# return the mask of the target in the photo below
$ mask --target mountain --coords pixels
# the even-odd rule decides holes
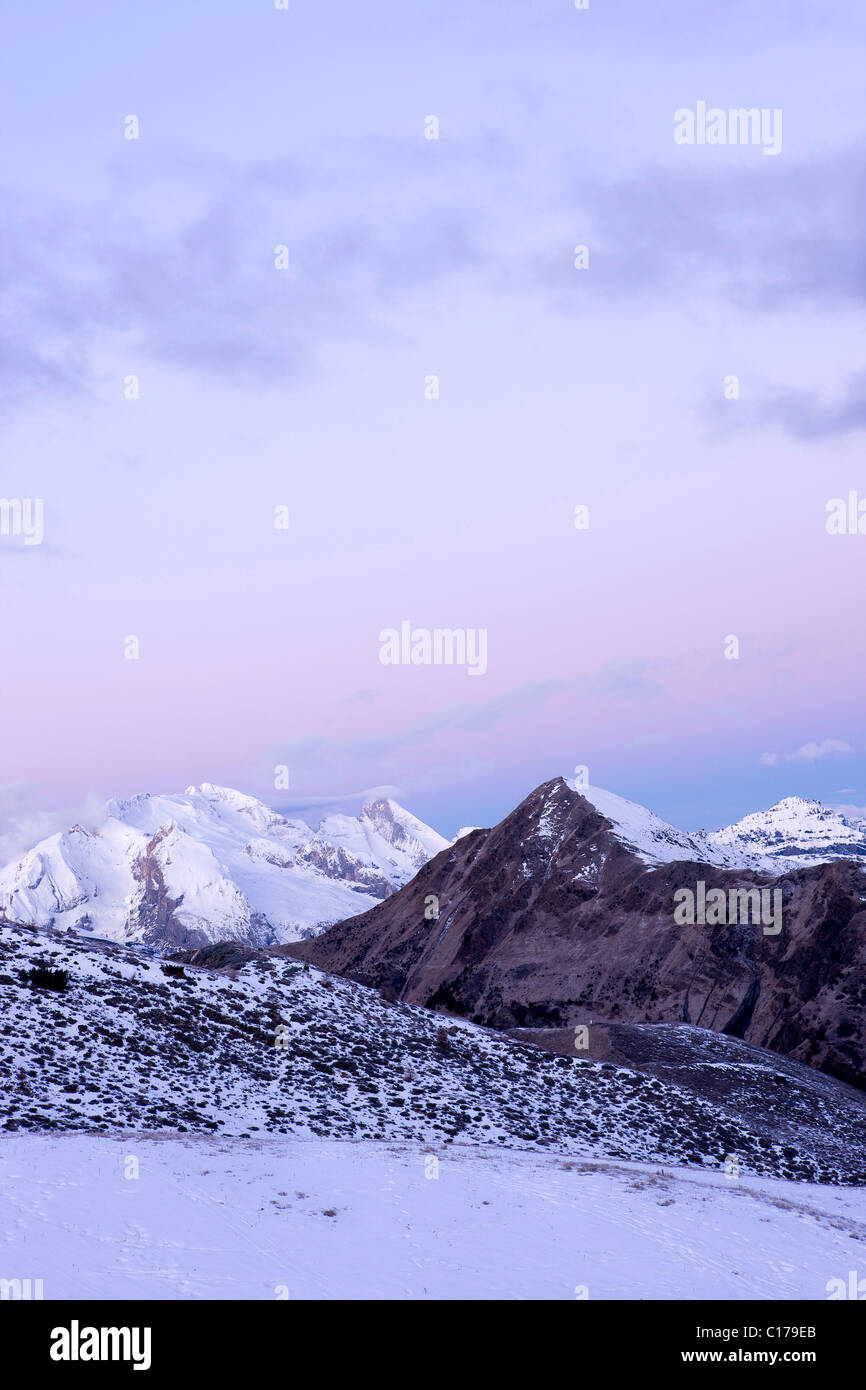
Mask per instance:
[[[793,796],[779,802],[767,811],[748,815],[733,825],[707,835],[706,843],[720,860],[730,851],[738,858],[751,860],[756,866],[775,872],[812,863],[847,858],[866,860],[866,828],[861,820],[852,820],[816,801]]]
[[[726,1163],[735,1160],[740,1174],[842,1184],[863,1183],[866,1107],[863,1097],[824,1077],[810,1085],[810,1125],[793,1137],[771,1105],[754,1105],[747,1121],[682,1083],[601,1061],[559,1055],[462,1020],[447,1020],[427,1010],[389,1003],[374,991],[297,964],[284,946],[264,950],[223,943],[186,953],[184,963],[168,963],[121,945],[0,923],[0,1131],[176,1132],[255,1139],[265,1135],[485,1147],[493,1162],[507,1148],[691,1166],[719,1177]],[[731,1042],[725,1058],[733,1079],[746,1086],[756,1067],[772,1071],[772,1059]],[[804,1090],[803,1068],[790,1067],[786,1092],[778,1089],[780,1109]],[[35,972],[66,972],[65,987],[50,988],[51,978]]]
[[[107,804],[105,820],[93,831],[77,825],[45,840],[0,872],[0,911],[9,920],[84,930],[109,939],[135,942],[159,948],[193,946],[230,938],[256,944],[297,939],[378,902],[411,879],[425,861],[448,842],[391,800],[376,800],[362,807],[359,817],[331,815],[314,831],[303,820],[287,819],[251,796],[206,783],[174,795],[141,795]]]
[[[441,1008],[489,1027],[572,1028],[597,1022],[691,1024],[743,1039],[824,1071],[854,1085],[866,1086],[866,1042],[861,1024],[866,997],[866,872],[854,857],[822,862],[828,846],[812,847],[816,862],[788,868],[784,857],[773,859],[775,873],[766,872],[765,840],[758,855],[736,843],[716,847],[701,835],[689,836],[623,799],[558,778],[539,787],[496,827],[466,834],[428,862],[410,884],[374,908],[290,949],[294,954],[328,970],[392,991],[401,1001]],[[694,898],[717,889],[727,909],[721,921],[684,920],[676,914],[684,889]],[[749,889],[779,923],[745,911]],[[789,835],[783,846],[801,852],[804,839]],[[811,812],[795,819],[812,824]]]
[[[866,823],[861,819],[851,819],[817,801],[795,796],[783,799],[766,811],[753,813],[734,824],[714,832],[698,831],[689,833],[678,830],[647,809],[607,791],[592,787],[581,788],[570,782],[611,824],[619,839],[649,864],[685,860],[776,874],[788,870],[840,859],[866,860]]]

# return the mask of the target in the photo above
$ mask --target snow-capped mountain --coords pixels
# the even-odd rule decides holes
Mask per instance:
[[[370,909],[411,880],[426,861],[473,832],[468,827],[450,842],[391,800],[372,800],[357,815],[331,814],[314,830],[304,820],[285,817],[255,798],[205,782],[180,794],[142,795],[107,803],[105,819],[92,830],[78,825],[46,839],[0,871],[0,914],[9,920],[89,930],[98,936],[160,947],[192,947],[230,938],[257,945],[298,940]],[[710,833],[680,831],[643,807],[602,789],[565,783],[610,822],[614,836],[649,866],[687,861],[775,874],[840,858],[866,860],[866,826],[816,802],[793,796],[732,826]],[[542,808],[533,831],[539,845],[554,849],[555,820]]]
[[[357,818],[338,814],[325,819],[315,832],[303,820],[287,819],[251,796],[205,782],[180,794],[144,795],[108,803],[106,819],[92,831],[78,825],[46,839],[0,872],[0,911],[8,920],[92,931],[96,936],[157,946],[194,946],[231,938],[258,945],[296,940],[372,906],[411,879],[425,861],[449,843],[393,801],[381,799],[365,805]]]
[[[569,781],[567,785],[581,795],[612,823],[618,839],[647,863],[656,864],[687,860],[729,868],[741,868],[776,874],[838,859],[866,860],[866,823],[861,819],[853,819],[816,801],[794,796],[783,799],[765,811],[752,813],[730,826],[712,832],[700,831],[688,833],[675,828],[647,809],[607,791]]]
[[[753,813],[730,826],[709,834],[705,838],[712,851],[724,854],[729,850],[754,860],[766,861],[766,865],[777,872],[783,867],[795,867],[842,858],[866,859],[866,829],[862,821],[856,822],[816,801],[793,796],[782,800],[766,811]]]

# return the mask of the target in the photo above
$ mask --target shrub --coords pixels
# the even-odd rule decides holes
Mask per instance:
[[[185,978],[184,966],[180,965],[163,964],[162,969],[164,974],[170,976],[180,978]]]
[[[61,969],[53,969],[43,965],[33,966],[25,974],[24,979],[35,987],[61,992],[66,990],[70,981],[69,971]]]

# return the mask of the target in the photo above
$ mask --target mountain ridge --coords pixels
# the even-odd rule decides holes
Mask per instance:
[[[92,830],[78,825],[46,838],[0,871],[0,909],[7,919],[90,931],[107,939],[173,949],[233,938],[259,945],[299,938],[379,901],[408,881],[427,857],[448,842],[393,801],[383,798],[366,803],[358,817],[327,817],[315,831],[302,820],[287,818],[250,795],[206,782],[178,794],[142,794],[107,802],[105,819]]]
[[[486,1026],[503,1029],[576,1027],[592,1019],[620,1023],[687,1023],[735,1036],[811,1065],[858,1087],[866,1087],[866,1040],[859,1025],[866,999],[866,872],[858,858],[822,860],[792,867],[760,857],[720,862],[693,837],[667,827],[642,809],[607,795],[605,815],[589,796],[561,777],[536,789],[496,827],[467,834],[423,866],[414,880],[385,902],[290,950],[324,969],[394,992],[401,1001],[443,1009]],[[781,906],[781,930],[766,935],[764,922],[752,915],[683,920],[675,912],[679,893],[699,887],[739,906],[768,893]]]

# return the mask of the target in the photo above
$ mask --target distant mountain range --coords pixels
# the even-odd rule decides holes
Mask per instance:
[[[287,818],[255,798],[235,790],[204,783],[180,794],[142,795],[107,803],[105,819],[93,829],[78,825],[44,840],[0,871],[0,914],[8,920],[92,932],[95,936],[165,949],[188,949],[227,939],[259,947],[305,939],[374,907],[411,881],[423,864],[451,846],[471,843],[478,829],[464,829],[450,842],[392,800],[380,799],[367,803],[357,816],[331,814],[314,830],[304,820]],[[563,782],[605,817],[618,840],[647,865],[686,861],[773,875],[838,859],[866,860],[866,826],[814,801],[793,797],[717,832],[682,832],[642,807],[606,791]],[[553,832],[542,823],[532,833],[542,844]]]
[[[102,938],[166,948],[194,947],[229,938],[258,946],[295,940],[374,905],[411,879],[422,864],[449,843],[393,801],[381,798],[364,805],[359,816],[329,815],[314,832],[303,820],[287,819],[251,796],[205,782],[178,795],[143,795],[107,804],[105,820],[93,830],[78,826],[45,839],[0,872],[0,912],[8,920],[90,932]]]

